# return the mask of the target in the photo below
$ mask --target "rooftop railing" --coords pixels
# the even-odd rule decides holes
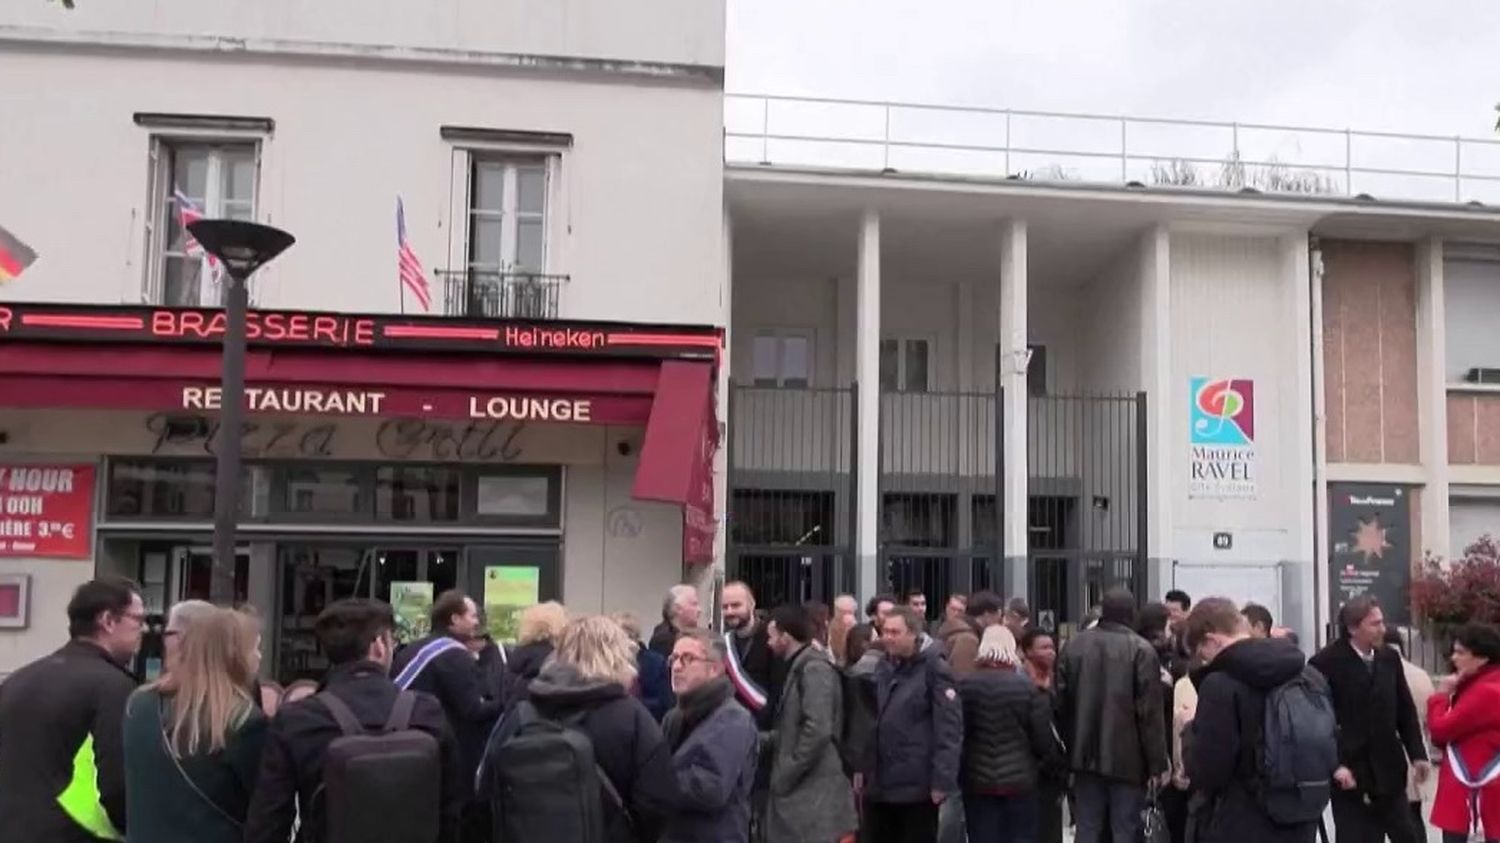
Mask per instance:
[[[730,94],[726,96],[725,161],[733,163],[1106,184],[1120,184],[1449,203],[1500,204],[1500,140],[1278,125],[835,99]]]

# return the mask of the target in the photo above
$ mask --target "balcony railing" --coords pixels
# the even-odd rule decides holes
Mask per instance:
[[[568,281],[568,276],[519,271],[486,271],[466,269],[438,271],[437,275],[442,282],[445,296],[444,315],[474,318],[553,319],[558,318],[561,287]]]
[[[1500,204],[1500,139],[1258,124],[837,99],[728,94],[725,112],[725,161],[732,163],[1020,179],[1033,181],[1115,184],[1426,201]]]

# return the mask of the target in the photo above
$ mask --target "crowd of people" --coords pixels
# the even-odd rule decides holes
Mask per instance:
[[[304,843],[510,843],[520,841],[712,843],[1061,842],[1070,816],[1078,843],[1313,842],[1330,807],[1337,843],[1422,840],[1428,821],[1450,842],[1500,838],[1500,632],[1484,624],[1465,625],[1452,636],[1451,671],[1436,682],[1402,657],[1377,601],[1356,597],[1339,612],[1337,637],[1309,660],[1264,607],[1173,592],[1143,607],[1127,590],[1111,591],[1066,642],[1033,623],[1028,605],[987,592],[948,596],[930,634],[926,594],[876,595],[862,607],[845,594],[828,606],[787,604],[762,613],[744,582],[722,588],[722,634],[707,627],[697,588],[674,585],[648,638],[631,614],[572,616],[555,601],[525,610],[516,642],[501,646],[487,638],[475,600],[455,590],[433,601],[430,636],[398,646],[392,607],[366,598],[335,601],[316,620],[316,637],[332,667],[320,681],[279,689],[260,683],[260,619],[251,611],[190,601],[173,606],[166,627],[163,675],[140,688],[127,666],[140,647],[146,616],[137,587],[126,580],[100,579],[81,585],[68,606],[69,642],[0,683],[0,843],[90,841]],[[1420,787],[1436,774],[1436,797],[1424,807]]]

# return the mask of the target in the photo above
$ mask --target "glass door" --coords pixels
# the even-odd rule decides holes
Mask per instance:
[[[561,599],[559,560],[560,548],[556,542],[526,542],[528,543],[479,545],[466,547],[464,579],[468,592],[480,605],[487,631],[496,642],[509,643],[514,641],[520,612],[532,604],[549,600]]]

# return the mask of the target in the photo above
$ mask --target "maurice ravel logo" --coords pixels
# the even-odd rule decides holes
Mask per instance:
[[[1247,379],[1226,379],[1192,378],[1190,387],[1192,396],[1191,419],[1191,445],[1249,445],[1254,443],[1254,383]]]
[[[1252,380],[1193,377],[1190,381],[1190,469],[1189,496],[1195,498],[1254,498],[1256,494],[1255,465],[1254,386]]]

